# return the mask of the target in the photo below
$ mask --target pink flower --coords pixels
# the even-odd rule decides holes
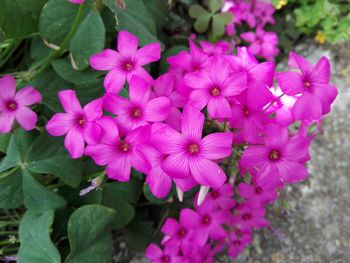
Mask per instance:
[[[328,113],[331,105],[335,99],[338,93],[336,87],[330,84],[330,65],[327,58],[323,57],[319,60],[315,66],[302,57],[295,53],[291,52],[290,54],[289,61],[290,66],[300,69],[301,73],[298,73],[293,71],[277,73],[277,80],[283,92],[289,96],[299,95],[295,104],[292,110],[294,119],[299,120],[315,120]]]
[[[275,8],[272,3],[261,1],[256,1],[254,6],[253,13],[255,16],[257,20],[257,22],[259,26],[263,26],[268,23],[271,24],[275,24],[275,18],[274,20],[273,15],[275,12]]]
[[[104,80],[104,85],[107,91],[108,92],[119,93],[123,86],[126,80],[130,83],[132,76],[138,76],[142,78],[146,81],[151,84],[153,83],[153,79],[146,70],[141,67],[147,64],[159,60],[161,51],[159,43],[152,43],[145,46],[138,50],[138,38],[126,31],[120,31],[118,35],[118,52],[111,49],[107,49],[98,54],[91,56],[90,61],[91,67],[97,70],[107,70],[109,71]]]
[[[246,88],[247,78],[245,72],[237,73],[233,73],[229,63],[224,59],[220,57],[211,57],[208,61],[205,68],[201,71],[187,74],[184,79],[186,85],[190,87],[194,90],[190,95],[188,104],[201,110],[206,106],[207,106],[209,117],[214,118],[231,118],[232,114],[228,98],[241,93]]]
[[[83,108],[82,108],[74,90],[63,90],[58,93],[59,99],[66,113],[56,113],[49,121],[46,126],[48,133],[53,136],[61,136],[66,134],[65,141],[65,146],[72,158],[79,158],[83,156],[84,152],[85,142],[89,144],[97,144],[100,137],[101,131],[100,127],[95,122],[102,117],[102,99],[97,99],[89,103]]]
[[[210,134],[202,139],[202,133],[204,122],[204,115],[197,110],[190,107],[186,107],[183,112],[183,116],[181,124],[181,134],[168,126],[165,126],[152,136],[152,142],[155,147],[163,153],[170,155],[162,162],[162,167],[166,173],[175,178],[188,178],[191,174],[199,184],[212,187],[219,187],[225,182],[226,176],[224,172],[213,160],[218,160],[231,155],[232,134],[228,132]]]
[[[30,86],[25,87],[16,93],[16,81],[10,74],[0,78],[0,133],[8,133],[11,129],[13,125],[15,118],[22,128],[28,131],[34,129],[37,121],[37,117],[36,113],[31,110],[28,106],[38,103],[42,100],[41,94],[37,90]]]
[[[260,27],[256,28],[256,33],[252,32],[245,32],[240,35],[243,40],[251,43],[249,47],[249,51],[250,50],[252,54],[265,58],[270,61],[274,61],[274,59],[277,55],[279,53],[279,49],[275,46],[277,46],[279,41],[277,36],[276,33],[272,32],[266,32]]]
[[[204,66],[208,58],[208,55],[198,47],[194,43],[190,38],[189,42],[190,52],[186,51],[182,51],[178,53],[179,54],[167,58],[167,62],[169,63],[171,68],[178,68],[184,71],[185,72],[189,72],[200,71]]]
[[[100,142],[96,145],[88,145],[85,152],[87,156],[89,156],[99,165],[107,165],[106,172],[109,178],[123,182],[128,182],[130,179],[131,166],[142,173],[146,173],[151,169],[150,165],[146,159],[143,152],[140,151],[140,145],[148,140],[150,127],[140,127],[130,132],[122,140],[119,136],[118,127],[114,119],[106,116],[100,119],[97,123],[102,127],[103,131]]]
[[[252,241],[252,238],[251,231],[236,229],[236,231],[231,232],[229,236],[230,242],[228,253],[229,256],[234,258],[238,256]]]
[[[82,4],[86,1],[84,0],[69,0],[69,2],[76,4]]]
[[[265,227],[268,225],[268,221],[264,218],[266,211],[262,206],[257,207],[253,207],[244,203],[243,204],[236,208],[235,211],[236,214],[232,216],[231,223],[235,225],[240,226],[242,230],[248,230],[253,228],[258,229]]]
[[[203,51],[207,53],[207,54],[211,56],[218,55],[223,55],[228,54],[232,52],[232,45],[228,42],[223,40],[216,43],[212,43],[205,41],[200,41],[200,46],[201,46]]]
[[[200,247],[205,245],[209,237],[213,240],[220,240],[226,237],[226,232],[221,225],[229,220],[230,213],[226,210],[215,210],[212,202],[204,202],[202,205],[197,207],[195,211],[188,209],[183,209],[181,213],[184,213],[184,218],[187,222],[187,226],[195,230],[193,233],[193,241]]]
[[[238,189],[240,196],[244,198],[246,203],[248,202],[252,207],[260,206],[275,201],[277,198],[277,193],[276,189],[267,190],[257,184],[251,184],[241,183],[238,185]]]
[[[274,64],[271,62],[267,62],[259,63],[247,48],[243,47],[239,48],[238,46],[238,52],[237,56],[224,56],[229,61],[234,72],[245,72],[247,75],[247,100],[250,105],[255,105],[255,108],[260,108],[266,105],[273,97],[271,91],[268,89],[273,85],[274,71]]]
[[[219,209],[228,210],[232,208],[236,205],[236,202],[233,196],[234,194],[233,187],[231,184],[227,183],[221,186],[222,187],[212,189],[208,194],[205,200],[205,202],[212,202],[214,203],[214,207]]]
[[[147,258],[148,259],[153,263],[180,263],[184,262],[182,258],[183,257],[181,257],[177,255],[177,251],[172,248],[173,247],[168,246],[163,250],[156,245],[152,243],[147,247],[145,254]]]
[[[103,105],[105,109],[117,115],[116,119],[120,128],[123,133],[154,122],[164,121],[167,117],[170,111],[170,102],[168,98],[163,96],[155,98],[150,100],[151,90],[150,84],[149,84],[141,78],[135,75],[130,81],[129,92],[129,99],[111,93],[107,93],[104,97],[104,101]]]
[[[271,189],[282,183],[294,183],[305,179],[308,173],[304,164],[308,149],[309,143],[306,139],[299,137],[295,140],[290,139],[287,128],[274,125],[268,125],[266,128],[265,145],[252,145],[247,147],[243,153],[240,163],[241,165],[254,173],[256,172],[255,179],[258,184],[267,189]]]

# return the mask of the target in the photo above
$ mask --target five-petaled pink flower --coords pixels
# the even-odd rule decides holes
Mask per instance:
[[[181,124],[181,134],[168,126],[165,126],[152,136],[152,142],[155,147],[163,153],[170,155],[162,162],[162,168],[166,173],[175,178],[185,178],[192,175],[199,184],[212,187],[220,187],[226,180],[226,176],[223,170],[212,160],[219,160],[231,155],[232,133],[228,132],[214,133],[208,135],[202,139],[202,133],[204,122],[204,115],[198,110],[191,107],[186,107],[183,112],[183,116]]]
[[[302,94],[298,98],[292,110],[294,119],[297,120],[315,120],[328,113],[331,105],[335,99],[338,93],[336,87],[330,84],[330,65],[328,60],[326,57],[322,57],[315,66],[314,66],[307,60],[295,53],[291,52],[289,59],[289,64],[292,68],[296,68],[300,69],[301,73],[295,72],[293,71],[277,73],[277,79],[281,89],[286,94],[292,96]]]
[[[167,117],[170,111],[170,102],[168,98],[164,96],[158,97],[150,100],[151,90],[150,84],[148,83],[138,76],[134,76],[130,81],[129,92],[129,100],[123,97],[108,92],[104,97],[104,101],[103,105],[105,109],[117,115],[116,119],[121,130],[124,133],[130,130],[133,130],[141,126],[144,126],[150,123],[164,121]]]
[[[138,49],[138,38],[127,31],[120,31],[118,35],[118,52],[111,49],[107,49],[90,57],[90,63],[91,67],[97,70],[107,70],[109,71],[104,80],[104,85],[107,91],[108,92],[119,93],[127,79],[129,83],[133,75],[139,76],[151,84],[154,82],[150,75],[142,66],[160,59],[160,55],[161,51],[159,43],[152,43]]]
[[[65,147],[73,158],[80,158],[84,155],[85,142],[89,144],[96,144],[99,140],[101,132],[101,128],[95,122],[102,117],[102,99],[97,99],[92,101],[82,108],[74,90],[63,90],[58,93],[59,99],[66,113],[56,113],[49,121],[46,126],[48,133],[53,136],[61,136],[66,134],[65,141]]]
[[[6,133],[10,131],[12,127],[15,118],[20,125],[26,130],[30,130],[34,129],[37,121],[37,114],[31,110],[28,106],[35,104],[40,102],[42,98],[40,93],[37,90],[30,86],[25,87],[16,93],[16,82],[14,78],[8,74],[0,79],[0,133]]]
[[[109,178],[123,182],[128,182],[130,179],[131,166],[142,173],[146,173],[151,169],[150,165],[146,159],[143,152],[141,152],[139,147],[149,136],[149,126],[145,127],[140,127],[128,133],[124,138],[120,138],[116,121],[112,117],[106,116],[97,121],[97,122],[103,129],[102,135],[99,143],[95,145],[88,145],[85,151],[86,155],[91,157],[98,165],[107,165],[106,171]]]

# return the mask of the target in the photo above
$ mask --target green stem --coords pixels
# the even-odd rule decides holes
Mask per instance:
[[[43,60],[30,69],[29,70],[29,79],[30,81],[33,77],[38,75],[48,68],[52,60],[59,57],[64,53],[65,49],[69,43],[69,42],[76,32],[79,26],[83,16],[86,4],[81,4],[80,3],[79,8],[72,26],[71,29],[64,39],[60,45],[59,49],[52,52],[51,53],[48,57]]]

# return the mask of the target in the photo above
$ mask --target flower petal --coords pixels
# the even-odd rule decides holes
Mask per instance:
[[[30,86],[26,87],[17,92],[17,93],[15,96],[15,100],[21,105],[27,106],[28,105],[32,105],[38,103],[42,100],[42,96],[41,95],[37,90]]]
[[[23,128],[28,131],[34,129],[38,118],[36,113],[27,107],[25,106],[23,106],[19,108],[16,110],[15,116],[16,114],[16,119],[21,126]]]
[[[312,71],[310,78],[312,82],[327,84],[329,83],[330,79],[330,65],[329,61],[326,57],[322,57],[317,63]]]
[[[204,123],[204,115],[198,110],[192,107],[186,107],[184,108],[183,113],[183,118],[181,124],[181,131],[184,136],[188,139],[191,140],[198,141],[202,138],[202,134]]]
[[[84,152],[84,147],[85,145],[82,133],[80,132],[76,129],[71,129],[67,134],[65,138],[65,143],[64,141],[65,147],[68,151],[73,159],[79,158],[83,156]]]
[[[96,122],[102,129],[102,132],[100,140],[101,140],[101,143],[105,144],[114,145],[118,144],[120,140],[119,139],[119,131],[116,120],[111,117],[107,116],[104,116]]]
[[[0,78],[0,98],[3,99],[7,99],[12,98],[15,96],[16,88],[16,82],[15,78],[10,75],[5,75],[4,77]]]
[[[292,96],[301,93],[303,93],[304,89],[304,85],[302,80],[302,76],[299,73],[290,71],[292,72],[280,72],[276,73],[276,77],[279,85],[283,92],[288,95]]]
[[[167,218],[161,230],[162,233],[166,235],[172,236],[176,235],[179,230],[181,226],[175,219],[171,218]]]
[[[106,93],[104,97],[103,98],[103,108],[108,111],[115,114],[120,115],[126,114],[130,112],[133,107],[133,106],[129,100],[123,97],[116,95],[112,93]]]
[[[292,112],[293,112],[293,116],[295,120],[312,120],[320,118],[322,114],[322,105],[318,97],[310,93],[304,93],[296,102],[294,105]]]
[[[136,56],[138,65],[142,66],[149,63],[157,61],[160,59],[161,49],[160,44],[158,43],[151,43],[139,49]]]
[[[170,154],[162,163],[162,168],[167,174],[173,178],[185,178],[189,176],[190,174],[189,166],[189,162],[188,158],[185,154],[181,153]]]
[[[232,116],[232,111],[230,105],[228,101],[225,97],[211,97],[208,102],[208,106],[207,107],[209,116],[212,118],[231,118]]]
[[[216,160],[224,158],[230,156],[232,151],[232,140],[233,136],[231,132],[221,132],[219,133],[213,133],[208,135],[202,139],[202,142],[200,147],[201,151],[201,153],[204,157],[212,160]]]
[[[67,113],[81,113],[82,111],[82,109],[79,101],[74,90],[63,90],[58,93],[58,95],[59,99],[64,109]]]
[[[126,74],[118,69],[112,69],[105,77],[104,82],[104,86],[107,92],[109,92],[117,94],[121,91],[125,83],[126,78]]]
[[[131,164],[131,159],[129,155],[122,154],[118,154],[120,155],[115,156],[113,161],[108,164],[106,170],[108,177],[115,180],[122,182],[127,182],[130,180]]]
[[[7,133],[11,131],[13,123],[15,119],[15,114],[13,113],[0,113],[0,133]]]
[[[95,99],[87,104],[83,109],[84,112],[87,119],[90,120],[96,120],[102,117],[103,113],[102,107],[103,101],[103,99]]]
[[[168,98],[164,97],[159,97],[149,101],[146,106],[144,112],[144,119],[149,122],[152,122],[163,121],[166,119],[170,112],[170,102]]]
[[[295,162],[286,161],[282,161],[282,162],[277,163],[277,167],[285,183],[295,183],[299,182],[303,180],[308,176],[308,172],[304,164],[302,164]]]
[[[132,34],[127,31],[123,30],[118,33],[118,42],[117,47],[118,45],[118,51],[123,55],[129,57],[131,56],[132,57],[136,54],[138,45],[138,38]]]
[[[152,133],[151,139],[152,145],[156,148],[161,152],[165,154],[170,154],[177,153],[181,152],[183,147],[185,144],[185,140],[184,140],[182,135],[178,132],[169,126],[167,125],[161,125],[163,126],[156,131],[157,132]]]
[[[187,105],[195,108],[199,110],[201,110],[207,105],[210,98],[210,96],[206,90],[195,90],[190,93],[189,100],[187,104]]]
[[[110,145],[99,144],[97,145],[88,145],[85,150],[85,154],[90,157],[99,165],[105,165],[113,161],[115,158],[117,154],[114,148]]]
[[[171,188],[172,181],[170,177],[163,171],[160,165],[153,167],[149,173],[148,173],[146,178],[146,182],[150,187],[151,192],[158,198],[163,198],[167,196]]]
[[[99,53],[91,56],[90,59],[90,64],[93,69],[98,70],[111,70],[115,68],[118,64],[121,59],[121,57],[119,53],[111,49],[106,49]]]
[[[56,113],[48,122],[46,125],[46,129],[51,136],[61,136],[65,134],[74,127],[73,122],[73,116],[69,114],[65,113]]]
[[[130,101],[138,105],[144,105],[149,101],[151,90],[150,84],[140,77],[136,75],[134,75],[131,79],[129,87],[129,93]]]

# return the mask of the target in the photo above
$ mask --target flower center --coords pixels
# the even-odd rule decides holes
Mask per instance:
[[[217,191],[213,191],[211,192],[211,196],[214,200],[215,199],[219,197],[219,193]]]
[[[250,112],[247,106],[244,106],[243,109],[243,113],[245,117],[248,117],[250,113]]]
[[[241,229],[237,229],[236,228],[235,233],[238,237],[242,237],[243,235],[243,231],[242,233]]]
[[[192,154],[198,154],[199,150],[199,148],[198,144],[197,144],[193,143],[195,144],[190,144],[188,147],[188,151]]]
[[[133,69],[133,65],[129,62],[128,62],[124,64],[124,69],[128,71],[131,71]]]
[[[232,243],[236,246],[240,246],[241,244],[242,243],[238,240],[236,240]]]
[[[220,89],[216,87],[211,90],[211,94],[214,96],[219,96],[220,94]]]
[[[280,152],[276,150],[271,150],[269,153],[269,159],[272,161],[278,160],[280,157]]]
[[[170,262],[170,257],[167,255],[163,255],[162,258],[162,262],[166,263]]]
[[[77,121],[78,125],[83,127],[84,125],[85,127],[86,121],[85,117],[82,116],[78,118]]]
[[[202,220],[203,224],[207,225],[210,224],[211,220],[210,216],[209,215],[205,215],[207,216],[204,216]]]
[[[185,228],[184,230],[183,228],[179,230],[177,234],[178,234],[179,237],[183,237],[186,236],[187,232]]]
[[[11,111],[13,111],[17,109],[18,105],[15,101],[11,100],[7,102],[6,105],[7,109]]]
[[[119,146],[121,150],[121,151],[126,152],[128,152],[129,151],[131,147],[129,143],[125,142],[121,142]]]
[[[304,83],[304,87],[307,89],[310,89],[311,85],[309,81],[305,81]]]
[[[134,110],[133,108],[132,115],[132,116],[136,118],[140,118],[142,116],[142,112],[140,108],[135,108]]]
[[[264,191],[263,190],[259,185],[258,187],[256,187],[255,192],[256,194],[260,194]]]
[[[253,216],[249,213],[245,213],[244,215],[243,213],[242,219],[245,221],[249,221],[252,217]]]

